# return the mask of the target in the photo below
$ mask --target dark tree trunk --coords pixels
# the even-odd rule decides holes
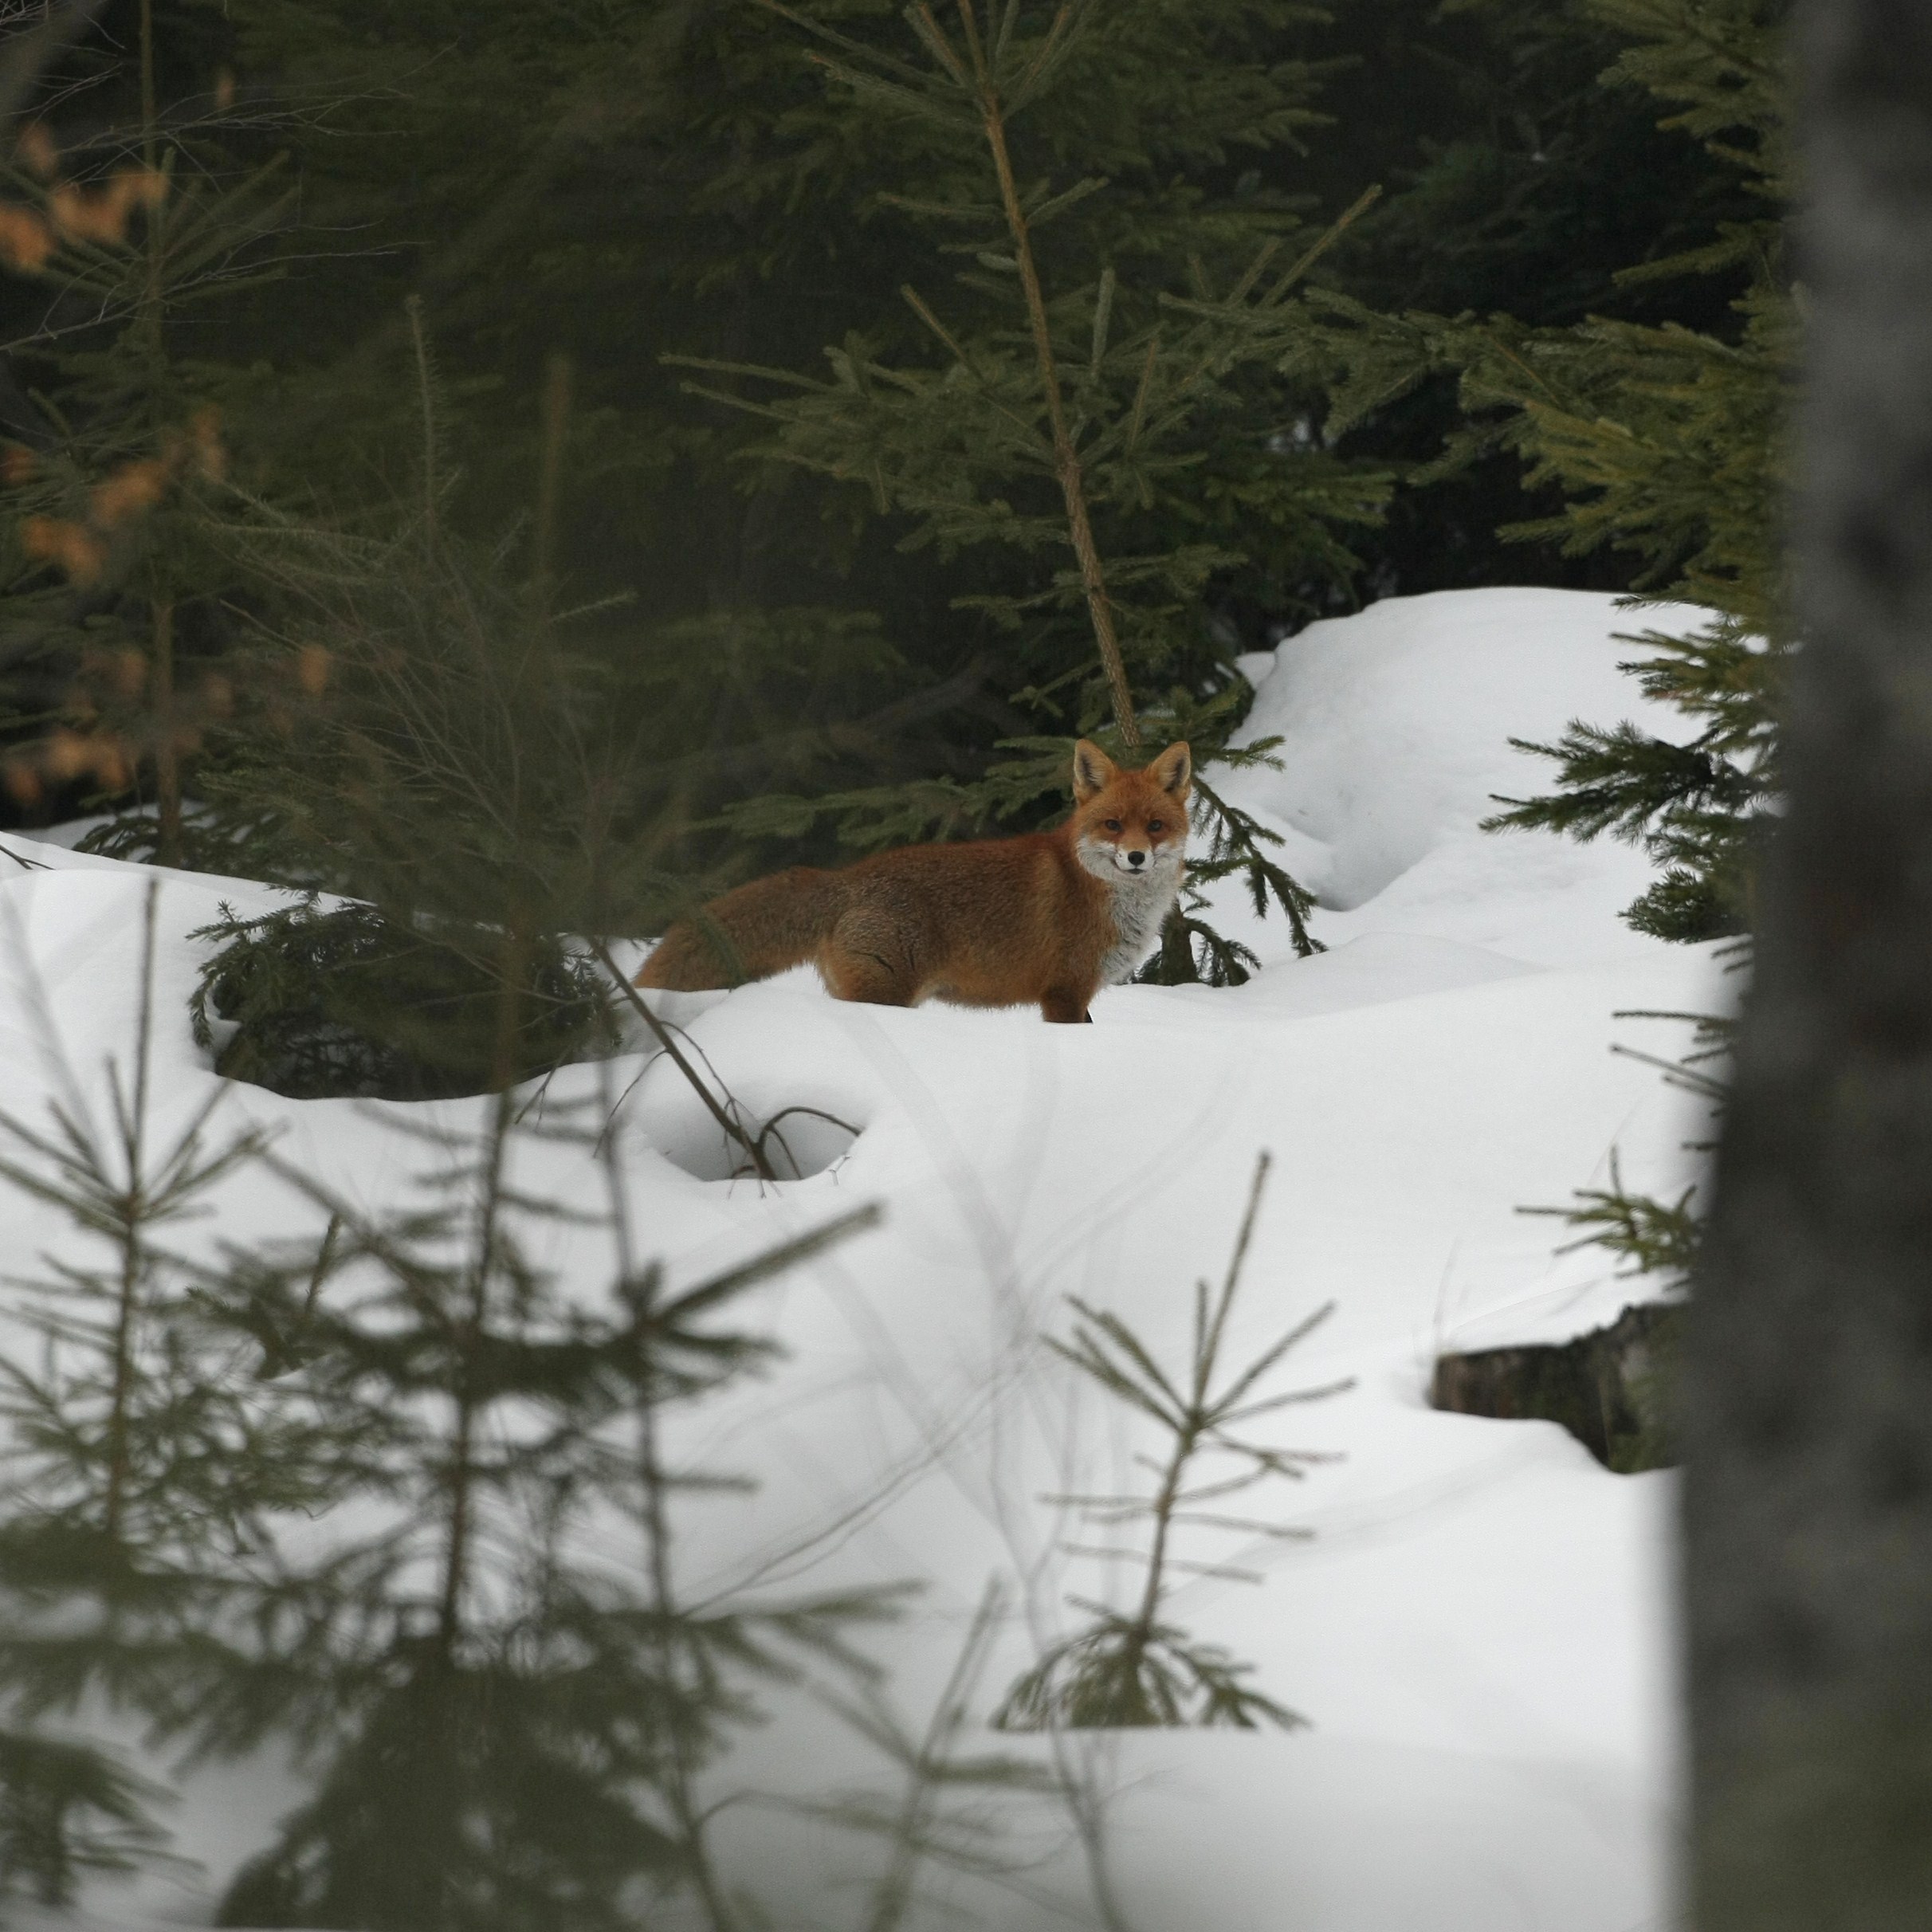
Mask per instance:
[[[1799,67],[1808,94],[1808,208],[1799,238],[1812,319],[1797,528],[1804,636],[1789,733],[1790,817],[1767,866],[1755,984],[1739,1049],[1734,1105],[1718,1164],[1714,1219],[1692,1314],[1686,1420],[1694,1910],[1697,1932],[1921,1932],[1932,1923],[1932,5],[1926,0],[1811,0],[1801,10]]]

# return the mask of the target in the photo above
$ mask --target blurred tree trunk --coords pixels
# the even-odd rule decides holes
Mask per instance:
[[[1932,1922],[1932,5],[1926,0],[1811,0],[1800,11],[1798,67],[1808,92],[1807,200],[1800,268],[1812,312],[1797,532],[1802,634],[1789,738],[1790,815],[1767,867],[1754,986],[1739,1049],[1734,1109],[1718,1162],[1714,1223],[1693,1314],[1687,1396],[1687,1572],[1693,1762],[1692,1887],[1697,1932],[1920,1932]]]

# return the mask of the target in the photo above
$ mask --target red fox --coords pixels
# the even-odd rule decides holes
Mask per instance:
[[[766,976],[811,960],[836,998],[905,1007],[931,997],[961,1004],[994,1007],[1037,1003],[1047,1022],[1082,1023],[1100,985],[1127,980],[1152,950],[1182,883],[1192,764],[1188,744],[1173,743],[1142,771],[1121,771],[1092,742],[1080,740],[1073,757],[1074,814],[1054,831],[967,843],[907,847],[878,854],[840,870],[796,868],[740,886],[673,927],[636,976],[639,987],[683,990],[717,988]]]

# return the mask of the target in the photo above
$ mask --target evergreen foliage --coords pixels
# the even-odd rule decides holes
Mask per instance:
[[[908,285],[975,354],[1004,318],[1003,357],[1025,363],[1014,276],[973,262],[980,242],[926,207],[991,206],[984,160],[963,142],[817,84],[778,16],[697,6],[535,14],[507,0],[389,11],[282,0],[164,1],[153,10],[155,137],[173,217],[186,179],[221,267],[163,309],[172,401],[139,423],[44,356],[2,414],[34,458],[29,510],[87,554],[90,488],[190,447],[163,501],[115,528],[183,584],[167,643],[183,663],[165,694],[152,617],[135,582],[116,607],[128,646],[76,658],[71,625],[45,675],[10,677],[16,717],[37,748],[13,768],[42,812],[132,776],[152,798],[163,744],[178,744],[190,793],[251,755],[272,766],[312,699],[288,658],[234,658],[239,627],[281,595],[227,544],[206,553],[208,499],[232,512],[203,457],[304,520],[355,528],[420,465],[406,296],[417,295],[445,362],[446,522],[522,544],[546,440],[544,360],[566,350],[576,374],[568,508],[553,526],[552,574],[591,599],[645,585],[636,607],[605,606],[575,627],[602,705],[646,670],[629,703],[675,720],[684,870],[725,855],[720,833],[688,828],[730,807],[733,863],[752,870],[834,838],[891,838],[1050,811],[1043,739],[1071,734],[1094,675],[1066,583],[1017,637],[972,599],[1037,596],[1029,563],[996,536],[936,568],[935,550],[898,551],[920,512],[878,516],[858,488],[791,463],[745,458],[764,427],[677,393],[660,351],[797,371],[829,340],[901,375],[941,375],[952,357],[898,292]],[[1310,190],[1335,211],[1392,169],[1396,192],[1341,237],[1315,275],[1369,304],[1502,309],[1545,332],[1591,313],[1651,325],[1667,316],[1735,346],[1721,305],[1748,252],[1699,281],[1609,280],[1613,265],[1679,257],[1713,226],[1749,221],[1738,169],[1651,124],[1639,86],[1593,84],[1613,58],[1636,82],[1671,84],[1672,10],[1486,3],[1438,17],[1422,0],[1381,0],[1325,23],[1304,9],[1229,5],[1118,9],[1012,132],[1019,181],[1108,182],[1034,236],[1067,380],[1086,367],[1100,275],[1115,272],[1112,346],[1152,319],[1192,326],[1193,265],[1224,292],[1271,234],[1293,255],[1321,231]],[[1203,413],[1180,470],[1098,536],[1133,559],[1227,549],[1248,561],[1212,571],[1172,624],[1187,662],[1153,676],[1143,702],[1228,701],[1192,731],[1207,750],[1241,709],[1226,656],[1347,596],[1361,556],[1384,591],[1520,574],[1624,585],[1614,552],[1496,559],[1481,519],[1510,511],[1510,451],[1486,434],[1436,492],[1399,494],[1383,535],[1366,473],[1404,464],[1463,363],[1442,355],[1408,397],[1386,393],[1353,434],[1356,475],[1314,435],[1315,357],[1288,387],[1259,367],[1237,372],[1235,414]],[[143,151],[139,65],[85,41],[57,77],[90,89],[91,120],[57,104],[45,123],[98,195]],[[1692,798],[1680,813],[1693,902],[1661,913],[1674,930],[1711,918],[1710,835]],[[1728,88],[1760,116],[1756,69],[1685,59],[1701,136]],[[888,54],[893,8],[827,0],[814,22]],[[59,257],[15,284],[15,352],[30,356]],[[93,626],[88,598],[50,560],[15,587]],[[232,835],[208,842],[192,809],[167,837],[190,862],[236,870]],[[87,339],[134,380],[132,328]],[[143,211],[128,202],[124,279],[146,259]],[[1746,10],[1731,5],[1690,22],[1726,46]],[[935,286],[934,249],[955,243],[966,279]],[[54,417],[77,439],[107,439],[86,462],[62,454]],[[1196,937],[1188,952],[1215,977],[1239,966]],[[49,183],[26,179],[18,206],[44,223]],[[1266,842],[1231,826],[1251,878]],[[67,301],[47,355],[80,341]],[[1116,574],[1110,591],[1160,603]],[[1317,87],[1343,117],[1325,127]]]
[[[772,426],[755,454],[860,487],[901,531],[900,544],[963,580],[952,607],[980,618],[1017,707],[1055,731],[1005,739],[980,774],[921,785],[756,801],[731,816],[744,830],[799,831],[831,814],[847,843],[868,846],[1039,812],[1059,795],[1068,738],[1092,733],[1116,754],[1139,744],[1142,710],[1211,759],[1239,721],[1247,692],[1204,611],[1227,583],[1259,574],[1275,587],[1345,582],[1353,563],[1340,532],[1376,520],[1388,480],[1309,447],[1298,402],[1266,378],[1266,337],[1254,319],[1278,317],[1308,269],[1350,218],[1311,235],[1281,195],[1216,196],[1189,174],[1160,179],[1117,152],[1122,126],[1178,128],[1185,161],[1281,145],[1306,124],[1310,71],[1243,57],[1262,29],[1282,30],[1294,10],[1243,0],[1190,10],[1183,29],[1164,7],[1034,9],[1010,0],[981,19],[969,3],[953,18],[913,7],[905,49],[776,6],[815,42],[835,99],[898,136],[905,184],[886,202],[960,264],[944,296],[909,282],[901,292],[925,340],[889,354],[857,332],[828,351],[829,377],[695,358],[699,393],[752,411]],[[1303,952],[1307,896],[1265,852],[1268,834],[1202,791],[1215,866],[1247,874],[1258,907],[1280,905]],[[1158,966],[1181,976],[1245,977],[1238,951],[1208,937],[1197,921],[1172,935]],[[716,387],[725,377],[760,386],[756,396]]]
[[[39,1275],[9,1278],[18,1316],[41,1345],[37,1363],[14,1356],[0,1364],[0,1451],[6,1501],[0,1518],[0,1697],[7,1719],[0,1757],[0,1875],[65,1903],[80,1871],[132,1870],[165,1840],[150,1812],[156,1793],[98,1745],[40,1730],[41,1720],[100,1697],[167,1737],[190,1723],[249,1667],[239,1626],[273,1565],[270,1523],[278,1513],[315,1502],[321,1494],[307,1475],[304,1420],[268,1401],[203,1304],[208,1270],[171,1245],[226,1179],[264,1156],[259,1137],[213,1131],[219,1091],[165,1137],[155,1125],[151,1055],[154,893],[146,910],[140,1023],[134,1066],[108,1069],[108,1118],[98,1118],[69,1066],[45,1127],[0,1112],[0,1180],[59,1211],[84,1243],[45,1257]]]
[[[1052,1771],[1014,1755],[964,1748],[975,1723],[975,1703],[1004,1606],[1003,1592],[994,1584],[984,1594],[951,1671],[923,1730],[913,1730],[872,1682],[861,1679],[855,1697],[836,1699],[836,1710],[897,1771],[899,1788],[888,1798],[863,1791],[807,1808],[831,1824],[877,1840],[885,1856],[858,1922],[866,1932],[895,1932],[922,1899],[921,1882],[929,1866],[944,1871],[1006,1875],[1015,1865],[1003,1846],[995,1803],[1002,1796],[1060,1793]]]
[[[1733,171],[1676,132],[1659,128],[1649,98],[1636,88],[1600,84],[1625,44],[1584,0],[1374,0],[1339,10],[1324,43],[1347,57],[1323,96],[1337,124],[1297,173],[1331,208],[1345,205],[1363,179],[1386,182],[1388,192],[1317,271],[1317,280],[1382,315],[1509,315],[1541,329],[1568,328],[1593,316],[1724,332],[1734,282],[1718,276],[1656,281],[1619,280],[1620,271],[1702,244],[1721,222],[1761,213]],[[1620,591],[1630,587],[1632,564],[1613,549],[1567,555],[1555,540],[1497,535],[1547,512],[1546,500],[1525,488],[1520,463],[1504,448],[1471,449],[1446,470],[1436,461],[1463,421],[1456,367],[1440,367],[1351,429],[1339,448],[1427,479],[1426,488],[1397,489],[1381,529],[1363,534],[1365,583],[1377,596],[1512,583]]]
[[[370,14],[363,6],[163,3],[155,14],[163,73],[238,73],[228,123],[242,154],[285,157],[302,190],[298,218],[272,241],[279,280],[238,290],[196,343],[228,394],[222,423],[231,475],[294,518],[356,531],[377,523],[421,464],[407,298],[414,298],[449,371],[442,399],[446,523],[513,552],[534,538],[528,509],[550,438],[545,363],[567,354],[577,390],[566,502],[550,531],[549,575],[595,612],[575,627],[603,705],[615,693],[657,721],[693,807],[837,765],[909,774],[946,768],[948,748],[932,726],[986,702],[980,677],[925,635],[931,601],[905,571],[851,599],[852,544],[824,541],[809,498],[776,516],[772,493],[742,501],[716,425],[681,400],[654,359],[663,347],[736,344],[802,355],[823,332],[800,292],[850,275],[850,238],[835,218],[806,218],[777,167],[803,88],[790,50],[746,12],[703,5],[535,11],[506,0]],[[304,717],[311,692],[285,677],[245,722],[275,756],[278,724]],[[231,620],[258,617],[282,587],[244,570]],[[232,730],[196,774],[212,778],[245,748]],[[198,853],[190,823],[187,856],[221,869],[222,852]],[[244,710],[251,692],[238,677],[228,695]],[[643,589],[636,607],[603,600]]]
[[[71,1907],[85,1875],[126,1876],[159,1860],[166,1836],[152,1821],[152,1809],[167,1794],[126,1771],[96,1745],[19,1731],[0,1730],[0,1902],[14,1891],[24,1891],[41,1906]]]
[[[1526,1208],[1522,1212],[1559,1218],[1578,1234],[1561,1252],[1585,1246],[1600,1247],[1618,1259],[1625,1273],[1657,1277],[1665,1289],[1681,1287],[1694,1271],[1704,1224],[1702,1212],[1693,1208],[1698,1186],[1687,1187],[1674,1201],[1629,1192],[1622,1180],[1618,1157],[1612,1149],[1608,1188],[1577,1190],[1568,1208]],[[1659,1019],[1691,1025],[1694,1034],[1690,1050],[1673,1059],[1620,1046],[1616,1051],[1659,1069],[1667,1083],[1706,1103],[1714,1117],[1720,1117],[1730,1095],[1728,1064],[1737,1027],[1734,1020],[1693,1013],[1631,1011],[1619,1018]],[[1706,1141],[1687,1144],[1686,1151],[1708,1155],[1714,1143]],[[1742,964],[1741,946],[1732,966]]]
[[[615,1137],[560,1128],[607,1181],[607,1212],[576,1216],[518,1185],[521,1103],[507,1088],[483,1103],[478,1127],[424,1129],[433,1164],[407,1208],[371,1218],[245,1134],[222,1142],[209,1130],[219,1091],[164,1136],[154,1126],[151,991],[132,1074],[109,1070],[105,1127],[75,1098],[56,1102],[49,1129],[0,1116],[18,1153],[0,1156],[0,1178],[49,1204],[102,1251],[98,1263],[63,1247],[21,1292],[41,1362],[6,1361],[0,1406],[9,1503],[0,1524],[0,1882],[63,1903],[81,1874],[124,1872],[159,1855],[154,1790],[98,1744],[45,1729],[43,1719],[96,1705],[139,1720],[152,1745],[223,1757],[278,1742],[315,1773],[314,1793],[236,1879],[225,1909],[230,1922],[387,1926],[628,1926],[649,1892],[716,1893],[691,1781],[750,1707],[749,1690],[815,1656],[852,1667],[844,1633],[890,1607],[880,1595],[690,1609],[677,1598],[670,1510],[674,1493],[720,1478],[671,1475],[658,1446],[662,1414],[758,1367],[770,1345],[723,1321],[752,1288],[873,1223],[866,1207],[676,1290],[635,1249]],[[327,1216],[321,1236],[254,1246],[167,1241],[246,1168],[265,1164]],[[531,1256],[532,1237],[576,1222],[611,1243],[608,1294],[569,1298]]]
[[[1473,1412],[1537,1415],[1561,1422],[1620,1474],[1671,1466],[1681,1460],[1679,1399],[1683,1294],[1698,1268],[1706,1231],[1702,1184],[1694,1182],[1671,1199],[1631,1190],[1624,1182],[1617,1152],[1612,1149],[1608,1187],[1576,1189],[1568,1206],[1525,1208],[1518,1211],[1560,1219],[1574,1235],[1557,1253],[1593,1246],[1612,1256],[1620,1274],[1647,1282],[1659,1298],[1630,1306],[1612,1327],[1556,1349],[1493,1350],[1486,1355],[1439,1357],[1431,1400],[1438,1406],[1466,1408],[1467,1402],[1439,1400],[1451,1381],[1509,1383],[1511,1409],[1479,1408]],[[1721,1115],[1729,1097],[1729,1061],[1737,1027],[1734,1020],[1691,1013],[1631,1011],[1618,1016],[1690,1023],[1694,1030],[1690,1050],[1674,1059],[1620,1046],[1616,1051],[1659,1069],[1667,1083],[1707,1103],[1714,1116]],[[1713,1141],[1687,1143],[1685,1151],[1708,1156]],[[1742,964],[1747,944],[1734,946],[1734,966]],[[1487,1375],[1471,1370],[1486,1361]]]
[[[304,689],[309,702],[239,752],[210,789],[210,805],[271,875],[350,889],[393,917],[441,918],[457,930],[491,919],[516,928],[520,944],[536,932],[600,927],[625,887],[609,870],[623,862],[632,880],[653,877],[641,826],[638,692],[625,706],[572,644],[571,611],[555,611],[550,557],[567,430],[567,389],[553,389],[528,564],[465,539],[446,514],[454,479],[443,457],[442,386],[419,310],[410,314],[418,438],[414,492],[374,505],[359,522],[296,517],[261,498],[238,500],[226,538],[274,600],[250,626],[251,651]]]
[[[1073,1367],[1169,1438],[1161,1458],[1136,1457],[1157,1479],[1154,1494],[1072,1495],[1049,1499],[1074,1508],[1098,1530],[1145,1522],[1153,1526],[1140,1602],[1130,1613],[1084,1599],[1072,1600],[1094,1620],[1087,1628],[1054,1645],[1010,1689],[993,1722],[1007,1730],[1200,1726],[1252,1728],[1264,1722],[1287,1729],[1306,1721],[1242,1680],[1251,1669],[1161,1616],[1175,1573],[1260,1581],[1251,1571],[1177,1557],[1172,1545],[1180,1531],[1202,1529],[1277,1539],[1304,1533],[1262,1519],[1228,1514],[1223,1506],[1273,1478],[1298,1478],[1323,1456],[1251,1443],[1239,1426],[1285,1407],[1343,1392],[1349,1381],[1267,1397],[1255,1391],[1282,1358],[1332,1312],[1331,1303],[1290,1329],[1239,1372],[1218,1382],[1223,1344],[1270,1163],[1261,1155],[1227,1273],[1218,1292],[1196,1282],[1191,1360],[1178,1375],[1162,1367],[1128,1324],[1074,1299],[1082,1321],[1071,1343],[1049,1342]],[[1235,1473],[1205,1479],[1196,1472],[1198,1461],[1212,1456],[1231,1464]],[[1109,1558],[1118,1551],[1078,1547],[1072,1553]]]
[[[1557,762],[1558,791],[1544,799],[1510,800],[1494,825],[1549,827],[1586,839],[1605,832],[1642,842],[1665,871],[1626,915],[1639,929],[1675,940],[1704,939],[1748,928],[1753,849],[1778,787],[1777,713],[1792,637],[1783,605],[1782,509],[1788,480],[1785,444],[1797,348],[1797,310],[1783,257],[1778,213],[1791,188],[1781,6],[1761,0],[1592,0],[1592,13],[1626,40],[1607,80],[1645,88],[1675,109],[1664,125],[1697,138],[1765,207],[1756,219],[1722,221],[1714,239],[1624,272],[1628,285],[1693,273],[1747,278],[1727,328],[1708,330],[1597,317],[1562,328],[1540,328],[1511,316],[1379,316],[1340,292],[1315,291],[1310,304],[1333,325],[1333,435],[1441,370],[1457,371],[1465,416],[1438,469],[1448,469],[1489,448],[1506,449],[1524,463],[1527,485],[1562,491],[1564,509],[1505,533],[1554,540],[1574,556],[1612,548],[1635,559],[1638,593],[1702,605],[1710,620],[1689,637],[1646,632],[1632,641],[1649,654],[1628,665],[1647,693],[1685,713],[1692,734],[1682,746],[1624,727],[1574,724],[1554,746],[1526,745]]]
[[[693,673],[687,665],[643,666],[619,689],[576,646],[572,612],[553,610],[556,528],[568,423],[567,369],[555,371],[528,575],[450,529],[446,510],[454,481],[441,457],[441,387],[417,313],[418,491],[361,531],[292,516],[260,498],[237,498],[224,539],[273,598],[249,622],[247,650],[264,682],[302,687],[305,702],[235,744],[222,770],[208,774],[200,831],[208,849],[245,853],[256,874],[353,892],[362,903],[321,911],[308,902],[250,922],[229,919],[206,930],[227,944],[206,963],[193,1010],[198,1038],[210,1044],[218,1020],[235,1026],[222,1046],[222,1070],[289,1092],[424,1097],[504,1086],[558,1062],[604,1027],[603,976],[556,936],[660,924],[679,880],[664,858],[681,822],[680,761],[658,756],[677,729],[674,694]]]
[[[216,1071],[295,1098],[355,1095],[416,1100],[486,1090],[498,1074],[500,996],[497,976],[481,965],[496,936],[473,935],[462,945],[394,925],[363,905],[319,910],[312,900],[250,921],[226,916],[191,937],[225,941],[206,962],[190,1007],[197,1043],[210,1047],[221,1026]],[[548,935],[529,942],[507,1067],[512,1082],[547,1070],[608,1030],[602,976]]]
[[[1614,1151],[1610,1161],[1609,1185],[1607,1188],[1577,1190],[1571,1208],[1528,1209],[1524,1211],[1557,1216],[1580,1233],[1559,1252],[1584,1246],[1601,1247],[1618,1259],[1624,1271],[1643,1275],[1661,1274],[1678,1283],[1687,1279],[1695,1259],[1702,1219],[1690,1208],[1697,1188],[1693,1184],[1671,1201],[1630,1193],[1624,1186]]]
[[[579,706],[646,717],[687,800],[763,782],[772,768],[854,758],[927,762],[896,735],[972,696],[972,679],[923,693],[871,613],[815,609],[806,597],[717,599],[718,562],[740,548],[739,505],[706,431],[679,427],[673,391],[655,367],[670,285],[735,234],[713,222],[666,221],[682,196],[636,193],[635,171],[669,167],[740,83],[756,90],[760,56],[695,6],[539,15],[512,5],[392,11],[161,1],[147,41],[157,104],[147,117],[135,61],[87,38],[59,73],[39,145],[140,154],[149,122],[169,188],[162,213],[193,205],[214,268],[171,257],[139,331],[111,307],[99,327],[59,250],[12,285],[9,350],[40,399],[6,390],[0,417],[22,439],[8,470],[17,524],[46,554],[22,560],[6,604],[21,621],[0,666],[13,809],[37,819],[101,803],[132,814],[102,849],[260,874],[280,865],[308,885],[332,875],[245,817],[203,812],[230,778],[270,776],[311,715],[328,658],[261,650],[261,636],[316,621],[315,551],[297,587],[257,545],[265,521],[347,540],[394,534],[393,501],[421,481],[422,437],[409,295],[434,324],[452,367],[440,402],[438,487],[447,530],[482,531],[498,577],[546,575],[556,608],[650,584],[648,618],[607,601],[574,624]],[[547,363],[566,350],[578,375],[568,476],[560,474]],[[138,198],[122,210],[124,280],[139,281],[149,262]],[[80,82],[105,121],[71,127],[66,90]],[[656,339],[639,335],[630,277],[659,320]],[[159,633],[148,579],[179,590]],[[45,227],[45,183],[13,214]],[[701,304],[676,324],[719,340]],[[584,329],[564,318],[622,317],[622,329]],[[713,166],[742,142],[709,132]]]
[[[167,103],[159,94],[154,9],[142,7],[133,73],[83,44],[73,76],[113,102],[108,120],[69,142],[46,121],[28,122],[0,176],[0,261],[23,282],[20,326],[6,345],[11,391],[4,412],[10,535],[0,564],[0,729],[15,742],[0,772],[16,804],[30,807],[49,792],[92,803],[132,796],[149,804],[155,850],[172,864],[189,858],[192,840],[183,815],[184,768],[241,698],[226,655],[226,603],[238,588],[230,562],[210,540],[209,505],[228,469],[227,423],[252,387],[246,367],[196,353],[216,324],[273,266],[267,245],[290,218],[296,193],[281,167],[239,163],[227,141],[234,102],[222,89]]]
[[[1662,260],[1706,242],[1718,224],[1759,213],[1730,171],[1656,123],[1655,109],[1638,88],[1602,84],[1629,49],[1630,32],[1591,0],[1477,0],[1444,8],[1433,0],[1378,0],[1337,11],[1333,39],[1353,57],[1324,93],[1337,126],[1310,157],[1310,172],[1333,204],[1347,199],[1358,176],[1388,180],[1388,194],[1341,244],[1325,277],[1376,309],[1449,314],[1507,312],[1538,327],[1568,326],[1599,313],[1636,320],[1679,320],[1697,326],[1722,316],[1724,294],[1679,285],[1617,282],[1632,264]]]
[[[234,1270],[222,1293],[228,1317],[275,1362],[297,1361],[303,1390],[328,1424],[332,1488],[355,1522],[290,1570],[274,1605],[276,1669],[219,1718],[230,1749],[272,1732],[290,1736],[316,1773],[316,1794],[236,1879],[223,1908],[224,1923],[480,1928],[630,1925],[638,1887],[707,1882],[683,1781],[744,1707],[744,1677],[786,1673],[785,1649],[834,1646],[842,1626],[878,1607],[859,1598],[759,1610],[683,1611],[670,1595],[665,1472],[651,1444],[662,1407],[697,1398],[757,1364],[769,1345],[714,1325],[750,1287],[871,1223],[864,1208],[674,1294],[617,1238],[618,1275],[603,1307],[568,1302],[529,1255],[529,1235],[562,1213],[517,1185],[515,1097],[490,1101],[480,1131],[428,1134],[437,1161],[410,1211],[375,1222],[311,1180],[286,1174],[329,1213],[326,1239]]]

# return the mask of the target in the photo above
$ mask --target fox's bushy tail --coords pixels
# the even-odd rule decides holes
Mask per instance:
[[[697,913],[673,925],[635,977],[638,987],[686,991],[723,988],[771,976],[812,958],[838,917],[844,901],[844,882],[837,873],[811,868],[795,868],[745,884],[709,903]]]

